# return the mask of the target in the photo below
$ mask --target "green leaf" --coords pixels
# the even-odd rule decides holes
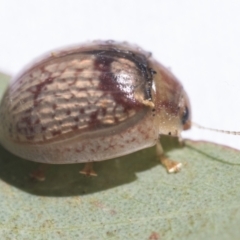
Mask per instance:
[[[235,239],[239,239],[240,233],[240,180],[239,176],[240,168],[240,156],[239,151],[222,146],[207,142],[195,142],[187,140],[184,147],[179,147],[175,138],[161,138],[168,156],[184,163],[183,171],[176,174],[168,174],[164,168],[160,165],[156,157],[154,148],[146,149],[127,156],[94,164],[98,177],[86,177],[77,173],[83,168],[83,164],[61,165],[45,165],[46,180],[42,182],[36,181],[30,177],[30,173],[39,168],[40,164],[24,160],[11,154],[0,146],[0,239],[118,239]]]
[[[7,86],[10,79],[10,76],[2,73],[0,71],[0,98],[1,98]]]

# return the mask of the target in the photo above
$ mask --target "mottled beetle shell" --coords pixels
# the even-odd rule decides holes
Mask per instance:
[[[100,161],[124,155],[155,145],[161,134],[167,134],[175,136],[180,136],[181,131],[190,127],[189,121],[183,121],[184,115],[189,109],[189,104],[186,94],[178,80],[164,67],[152,58],[150,54],[135,46],[124,43],[118,43],[110,41],[102,42],[98,41],[69,49],[54,52],[27,69],[10,84],[2,100],[0,108],[0,141],[3,146],[14,154],[33,161],[56,164]]]

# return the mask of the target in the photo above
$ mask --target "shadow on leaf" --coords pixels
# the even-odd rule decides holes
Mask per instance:
[[[6,182],[22,190],[35,195],[50,196],[72,196],[92,193],[104,190],[128,183],[136,180],[136,172],[144,171],[152,168],[159,164],[158,160],[156,156],[154,147],[140,151],[118,158],[94,163],[94,169],[98,175],[97,177],[89,177],[79,174],[79,170],[83,168],[85,164],[76,164],[56,165],[44,164],[44,165],[46,180],[42,182],[37,181],[31,178],[30,174],[41,166],[42,164],[22,159],[8,152],[4,148],[0,147],[0,178]],[[179,146],[178,141],[172,138],[164,138],[161,140],[168,151]]]
[[[118,158],[94,163],[94,169],[98,175],[97,177],[89,177],[79,174],[79,172],[84,166],[84,164],[76,164],[56,165],[44,164],[46,180],[42,182],[37,181],[31,178],[30,175],[33,171],[39,168],[42,164],[22,159],[13,155],[0,146],[0,178],[6,182],[24,191],[35,195],[48,196],[69,196],[82,195],[102,191],[135,181],[137,177],[135,173],[148,170],[158,165],[159,163],[155,153],[155,149],[154,147],[140,151]],[[166,153],[173,149],[180,148],[177,138],[161,136],[161,142]],[[199,153],[215,161],[227,164],[232,164],[223,159],[218,158],[196,148],[192,145],[186,144],[185,147],[191,150]],[[201,142],[194,142],[197,144]]]

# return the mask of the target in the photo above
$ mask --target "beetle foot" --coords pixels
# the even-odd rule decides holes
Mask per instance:
[[[93,169],[93,162],[89,162],[85,164],[84,168],[80,171],[78,172],[87,176],[97,176],[97,174]]]
[[[175,161],[172,160],[167,158],[164,155],[162,158],[161,156],[161,160],[162,166],[163,164],[166,169],[167,169],[168,173],[176,173],[180,171],[182,167],[182,163]]]
[[[45,181],[46,177],[45,176],[45,170],[43,166],[39,166],[36,170],[32,171],[29,175],[30,175],[31,179],[39,181]]]

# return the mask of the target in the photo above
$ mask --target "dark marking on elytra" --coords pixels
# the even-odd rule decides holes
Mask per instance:
[[[76,122],[80,121],[79,120],[79,117],[75,117],[72,119]]]
[[[49,77],[47,78],[43,81],[33,86],[30,90],[30,92],[34,94],[34,100],[37,100],[38,97],[46,85],[52,84],[54,80],[54,78]]]
[[[114,117],[114,121],[117,125],[119,121],[120,120],[116,117]]]
[[[151,87],[152,89],[153,75],[157,73],[147,65],[149,65],[149,64],[146,56],[142,54],[136,53],[129,51],[119,49],[115,49],[115,47],[110,45],[108,50],[98,50],[86,52],[88,54],[94,54],[96,57],[95,63],[94,65],[96,70],[103,72],[100,78],[101,80],[105,80],[106,83],[111,83],[111,87],[116,86],[116,82],[117,80],[115,75],[111,71],[111,65],[114,61],[118,62],[118,59],[127,59],[132,62],[136,65],[137,69],[139,69],[139,74],[144,81],[144,88],[143,90],[145,95],[145,99],[147,99],[152,100]],[[117,91],[123,91],[123,88],[118,87]],[[106,84],[102,84],[105,85],[106,87]]]
[[[70,109],[69,109],[66,111],[66,115],[70,115],[71,113]]]
[[[101,123],[98,119],[98,117],[99,111],[97,110],[98,111],[94,111],[94,112],[90,114],[89,127],[94,127],[98,128],[99,127]]]
[[[112,72],[111,65],[114,61],[118,61],[118,60],[115,55],[109,54],[113,52],[108,52],[104,54],[102,53],[96,56],[96,59],[94,64],[94,68],[101,73],[99,77],[100,81],[98,88],[103,92],[106,94],[110,94],[113,98],[116,103],[122,106],[123,106],[125,112],[128,112],[128,110],[133,109],[137,109],[141,107],[141,103],[140,103],[135,99],[134,90],[134,86],[132,85],[134,80],[132,75],[126,76],[128,79],[124,82],[121,75],[122,74],[118,75],[116,73]]]
[[[103,116],[106,116],[107,111],[106,107],[102,107],[101,110]]]
[[[45,132],[47,129],[47,127],[43,126],[41,128],[42,132]]]
[[[34,126],[36,125],[35,122],[33,122],[32,118],[28,116],[25,116],[21,118],[16,124],[16,130],[17,132],[26,136],[26,139],[31,140],[34,138]]]
[[[83,108],[82,108],[78,111],[82,114],[84,114],[85,113],[85,109]]]
[[[43,100],[44,99],[41,99],[34,101],[33,106],[35,107],[39,106],[39,105]],[[31,112],[33,109],[32,107]]]
[[[52,131],[51,132],[53,136],[61,135],[62,134],[61,130],[54,130]]]
[[[78,75],[82,73],[81,72],[84,70],[81,68],[74,68],[74,75],[75,77],[72,82],[68,83],[69,86],[73,86],[77,84],[76,83],[79,79],[78,80]]]
[[[40,123],[40,119],[36,119],[34,123],[36,125],[38,125]]]
[[[32,109],[33,108],[30,108],[26,110],[25,109],[24,113],[27,114],[31,113]]]
[[[52,105],[53,110],[56,110],[57,106],[55,103]]]

